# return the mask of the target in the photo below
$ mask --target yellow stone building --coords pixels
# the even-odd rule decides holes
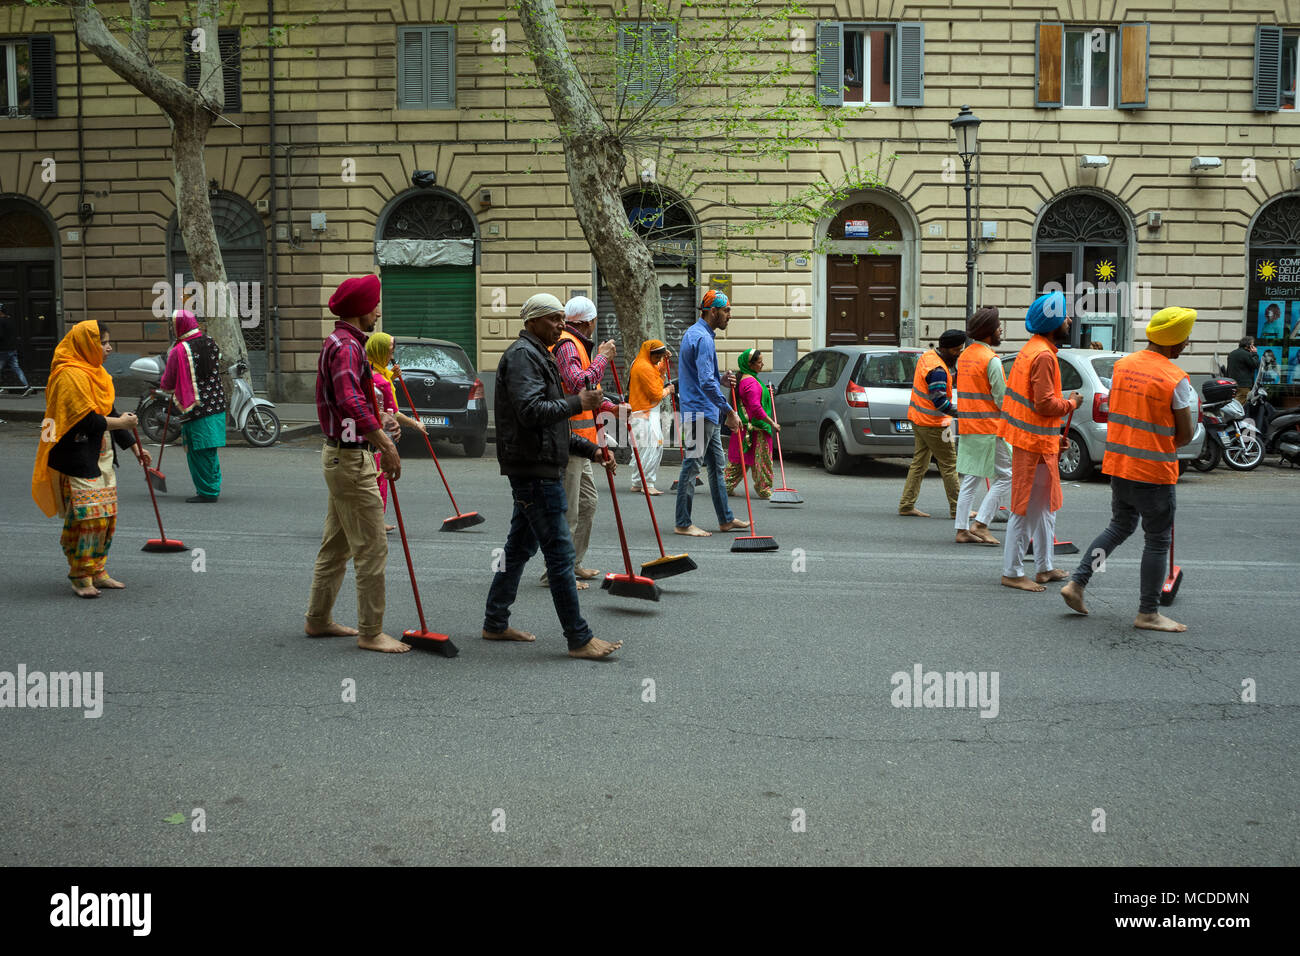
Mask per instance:
[[[924,345],[964,319],[966,292],[965,174],[950,124],[965,104],[982,120],[974,176],[978,303],[1002,308],[1014,346],[1026,304],[1053,282],[1070,292],[1080,344],[1133,348],[1147,312],[1173,303],[1201,313],[1185,368],[1200,373],[1249,333],[1274,352],[1283,384],[1300,373],[1300,112],[1295,108],[1300,5],[1290,0],[981,0],[841,0],[809,4],[810,18],[790,31],[794,79],[847,115],[847,132],[764,173],[761,187],[706,187],[732,200],[782,198],[867,160],[884,185],[846,198],[838,216],[758,241],[771,258],[717,257],[709,247],[725,222],[709,210],[681,204],[671,240],[655,242],[672,340],[692,318],[692,304],[710,283],[730,282],[735,317],[718,341],[724,362],[751,344],[771,349],[778,370],[811,349],[839,341]],[[347,275],[381,271],[385,328],[450,338],[463,343],[488,384],[499,356],[518,331],[517,308],[536,290],[597,297],[606,333],[613,312],[572,209],[559,148],[533,142],[548,129],[541,95],[508,79],[493,43],[520,44],[523,30],[495,0],[348,0],[329,10],[298,0],[272,0],[231,14],[220,39],[229,62],[226,115],[208,137],[207,161],[216,220],[230,279],[257,291],[246,336],[257,382],[283,401],[310,396],[329,292]],[[157,290],[189,277],[175,224],[168,127],[159,110],[77,44],[66,10],[8,4],[0,8],[5,118],[0,118],[0,299],[20,321],[23,361],[40,381],[54,344],[69,325],[86,317],[111,321],[121,350],[160,351],[167,342]],[[272,54],[264,44],[270,13],[289,39]],[[169,68],[183,76],[185,31],[176,29]],[[683,188],[665,161],[656,180],[670,194]],[[627,206],[647,210],[630,168]],[[434,186],[412,184],[420,170],[434,173]],[[126,3],[100,5],[124,15]]]

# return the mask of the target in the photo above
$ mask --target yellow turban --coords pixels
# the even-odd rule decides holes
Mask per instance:
[[[1188,338],[1197,316],[1196,310],[1179,307],[1169,307],[1156,312],[1146,327],[1146,336],[1149,341],[1161,346],[1172,346],[1184,341]]]

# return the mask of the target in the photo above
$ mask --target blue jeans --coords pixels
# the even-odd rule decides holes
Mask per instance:
[[[514,505],[510,527],[504,550],[504,569],[494,575],[487,599],[483,629],[497,634],[506,630],[524,566],[540,547],[544,556],[552,599],[570,650],[583,647],[594,635],[581,614],[574,572],[574,551],[566,518],[567,504],[562,481],[510,476]]]
[[[719,424],[693,415],[683,421],[683,459],[678,481],[675,522],[677,528],[686,528],[692,525],[692,509],[696,476],[703,462],[708,467],[708,481],[713,504],[720,526],[731,522],[734,517],[728,503],[723,473],[726,461],[721,439],[721,428]]]
[[[1176,502],[1175,485],[1155,484],[1132,481],[1111,475],[1112,517],[1110,524],[1092,543],[1083,556],[1071,579],[1085,588],[1092,577],[1095,563],[1099,567],[1137,528],[1140,520],[1144,532],[1145,544],[1141,561],[1139,614],[1157,613],[1160,594],[1166,577]]]
[[[30,386],[19,364],[18,353],[15,349],[9,351],[0,351],[0,382],[3,382],[3,375],[5,370],[11,370],[17,378],[21,386],[25,388]]]

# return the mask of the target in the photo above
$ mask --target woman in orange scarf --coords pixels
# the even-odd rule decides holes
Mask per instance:
[[[132,448],[145,467],[151,463],[151,457],[126,430],[137,426],[136,414],[117,415],[114,408],[115,392],[111,377],[102,366],[111,349],[108,330],[94,321],[77,322],[55,349],[46,389],[46,412],[33,473],[32,496],[45,515],[65,517],[61,541],[74,591],[83,598],[99,597],[100,589],[119,589],[125,586],[108,575],[104,566],[116,525],[117,500],[114,468],[116,457],[107,432],[118,431],[113,440],[123,448]]]
[[[661,340],[649,340],[643,343],[629,373],[629,389],[628,402],[631,408],[629,422],[640,456],[649,495],[663,494],[654,486],[663,451],[663,439],[660,406],[665,396],[671,394],[672,386],[665,384],[664,377],[670,351]],[[632,492],[641,492],[640,473],[634,473],[632,480]]]

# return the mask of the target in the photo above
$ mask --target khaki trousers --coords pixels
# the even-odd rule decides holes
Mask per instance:
[[[956,470],[956,441],[944,441],[942,427],[923,426],[914,424],[914,456],[906,480],[899,508],[900,513],[908,511],[915,507],[923,478],[933,457],[941,474],[950,510],[950,517],[956,517],[956,504],[959,493],[959,482]]]
[[[574,571],[583,567],[582,561],[587,551],[598,498],[593,472],[593,464],[590,460],[576,456],[570,456],[564,475],[563,483],[567,504],[566,518],[574,548]]]
[[[324,629],[332,620],[332,610],[344,577],[348,560],[352,558],[356,577],[358,600],[357,627],[361,637],[373,637],[381,633],[385,606],[385,573],[388,545],[373,453],[365,449],[337,449],[325,444],[322,453],[322,466],[328,493],[328,508],[321,545],[315,564],[307,618],[307,626],[313,630]]]

